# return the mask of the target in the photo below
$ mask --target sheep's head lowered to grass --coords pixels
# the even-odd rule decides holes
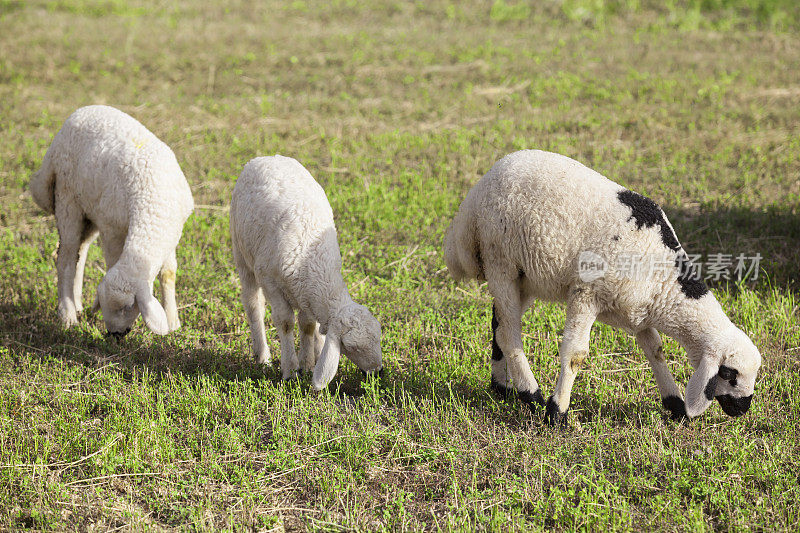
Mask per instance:
[[[342,352],[350,359],[365,373],[379,373],[382,368],[382,358],[380,341],[381,337],[381,328],[379,323],[366,307],[353,302],[343,307],[337,315],[332,319],[327,331],[325,344],[320,355],[320,359],[314,372],[313,383],[314,390],[321,390],[330,382],[337,369],[340,356]]]
[[[119,273],[117,268],[112,268],[99,284],[97,292],[98,303],[103,313],[103,318],[109,334],[121,338],[129,332],[137,317],[141,314],[146,324],[150,330],[159,335],[166,335],[169,331],[168,321],[165,310],[152,294],[150,285],[144,281],[128,278]]]
[[[689,353],[691,362],[700,359],[686,389],[686,411],[688,416],[695,417],[703,413],[716,398],[725,413],[734,417],[744,415],[749,409],[754,391],[756,378],[762,359],[759,351],[747,335],[737,327],[731,324],[705,348],[698,359]]]

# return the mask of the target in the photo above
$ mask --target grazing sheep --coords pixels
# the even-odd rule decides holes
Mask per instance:
[[[336,374],[341,351],[366,373],[381,371],[380,324],[368,310],[351,299],[341,274],[341,259],[332,212],[324,191],[303,166],[294,159],[277,155],[255,158],[246,164],[234,188],[230,209],[233,252],[242,287],[242,298],[250,327],[255,361],[265,364],[270,356],[264,329],[264,293],[269,301],[280,340],[282,378],[291,379],[301,366],[304,371],[313,371],[312,385],[315,390],[323,389]],[[301,335],[299,363],[294,347],[294,310],[298,310],[298,321]]]
[[[31,178],[30,189],[34,201],[47,213],[54,213],[59,236],[57,261],[58,283],[58,316],[66,328],[77,323],[77,314],[82,311],[83,274],[89,246],[99,233],[108,271],[98,286],[94,309],[101,308],[108,333],[120,337],[126,334],[139,314],[154,333],[163,335],[180,327],[175,297],[176,249],[185,222],[194,208],[191,191],[171,149],[132,117],[112,107],[95,105],[77,109],[65,122],[47,151],[41,169]],[[160,270],[163,306],[152,296],[152,283]]]
[[[445,236],[444,257],[451,275],[457,280],[473,278],[486,281],[494,300],[492,324],[493,334],[492,387],[504,392],[511,383],[525,402],[545,403],[525,356],[521,336],[521,317],[535,299],[566,302],[566,323],[559,351],[561,370],[553,394],[546,403],[547,422],[564,424],[577,371],[588,354],[590,330],[595,320],[634,332],[653,370],[663,403],[674,419],[700,416],[715,397],[728,415],[739,416],[748,410],[762,356],[748,337],[729,320],[714,297],[696,275],[663,211],[652,200],[626,189],[568,157],[541,151],[525,150],[503,157],[468,193]],[[676,339],[685,349],[695,371],[688,384],[685,403],[666,364],[658,331]],[[631,272],[630,266],[655,266],[645,272]]]

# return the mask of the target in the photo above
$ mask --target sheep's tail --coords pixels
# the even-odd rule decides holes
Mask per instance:
[[[444,241],[444,258],[450,275],[457,281],[468,279],[476,279],[481,280],[485,279],[479,239],[473,217],[469,216],[469,209],[462,208],[456,215],[447,231]]]
[[[55,193],[56,173],[53,164],[51,151],[49,148],[44,157],[41,168],[37,172],[32,175],[29,185],[29,189],[35,203],[42,209],[50,214],[54,214],[55,202]]]

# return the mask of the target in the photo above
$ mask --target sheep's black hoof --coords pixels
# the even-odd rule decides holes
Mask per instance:
[[[510,393],[509,388],[502,384],[498,381],[492,376],[490,384],[490,390],[494,392],[504,399],[508,398]]]
[[[670,419],[677,422],[684,420],[688,420],[689,418],[687,414],[684,400],[676,396],[669,396],[662,399],[662,404],[664,408],[670,412]]]
[[[545,421],[548,426],[554,427],[558,425],[563,428],[567,428],[567,412],[561,412],[557,406],[552,396],[548,400],[546,406]]]
[[[529,391],[522,391],[518,393],[520,401],[527,405],[531,411],[536,411],[541,405],[541,407],[545,406],[545,401],[541,392],[541,389],[537,389],[536,391],[532,393]]]

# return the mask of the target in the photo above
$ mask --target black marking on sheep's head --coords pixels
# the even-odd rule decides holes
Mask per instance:
[[[662,399],[662,406],[670,412],[670,419],[674,421],[680,421],[688,418],[684,400],[677,396],[669,396]]]
[[[677,280],[684,295],[691,299],[698,299],[709,292],[705,284],[699,277],[682,248],[673,230],[659,205],[649,198],[629,190],[621,190],[617,195],[620,202],[630,208],[632,213],[629,220],[634,219],[637,229],[644,227],[648,228],[658,226],[664,246],[677,253],[675,265],[678,270],[678,276]]]
[[[729,382],[732,386],[736,386],[737,382],[738,370],[729,367],[721,364],[718,374],[719,377]]]
[[[735,417],[744,415],[749,409],[752,399],[752,395],[744,397],[736,398],[728,394],[716,397],[723,411],[730,416]]]
[[[498,344],[496,340],[496,333],[499,323],[496,317],[496,309],[494,305],[492,307],[491,330],[492,328],[492,359],[495,361],[499,361],[503,359],[504,355]]]
[[[734,397],[730,394],[718,394],[718,392],[722,387],[726,385],[731,388],[735,388],[738,383],[738,370],[732,368],[724,365],[721,365],[717,374],[711,377],[707,383],[703,393],[708,400],[712,400],[716,397],[726,396],[730,398]]]
[[[745,396],[736,396],[731,393],[737,391],[739,372],[738,370],[725,365],[721,365],[718,374],[710,379],[704,392],[706,396],[709,400],[716,398],[724,412],[730,416],[735,417],[741,416],[748,411],[752,400],[752,394]]]
[[[713,352],[723,353],[722,363],[703,360],[700,365],[687,386],[687,406],[692,405],[688,412],[697,417],[715,398],[719,403],[723,411],[730,416],[738,417],[746,413],[750,407],[758,371],[761,365],[762,359],[759,351],[746,334],[738,328],[732,325],[720,334],[720,340],[713,348]],[[705,383],[701,389],[691,383],[697,378],[696,384]]]

